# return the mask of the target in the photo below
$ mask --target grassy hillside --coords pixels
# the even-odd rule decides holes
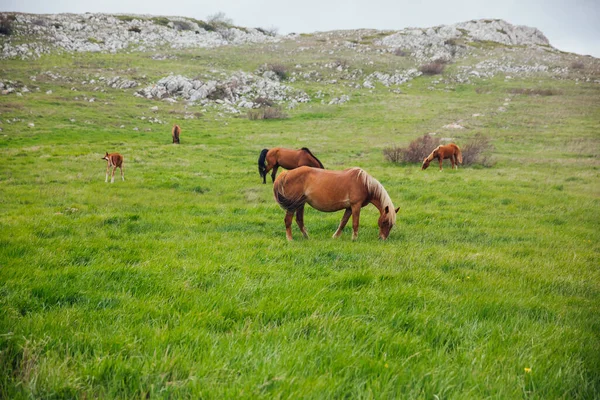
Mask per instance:
[[[420,66],[414,59],[378,51],[361,52],[335,44],[324,35],[307,35],[283,43],[209,49],[161,51],[174,57],[156,61],[151,53],[53,54],[34,60],[4,60],[0,68],[0,80],[30,91],[0,97],[0,398],[134,398],[595,398],[600,390],[599,150],[600,106],[598,60],[586,58],[585,65],[560,76],[551,73],[504,73],[463,84],[454,79],[462,67],[507,55],[533,63],[529,50],[482,43],[474,55],[451,62],[442,76],[422,76],[398,86],[358,87],[348,76],[354,70],[391,72]],[[304,241],[294,224],[295,242],[285,241],[284,212],[274,203],[271,184],[262,184],[256,167],[260,149],[274,147],[309,147],[328,169],[361,166],[383,184],[401,212],[387,242],[377,240],[377,211],[372,205],[363,209],[358,241],[351,242],[349,226],[339,240],[331,238],[343,213],[324,214],[307,207],[305,220],[311,238]],[[98,78],[120,76],[148,86],[170,73],[191,77],[255,70],[265,63],[281,63],[291,72],[320,72],[285,83],[307,92],[313,100],[287,111],[288,119],[250,121],[245,114],[227,114],[217,107],[147,100],[133,96],[136,89],[111,89]],[[404,145],[430,131],[462,145],[478,133],[492,138],[494,166],[421,171],[418,164],[391,164],[381,153],[387,145]],[[126,182],[104,183],[104,151],[124,154]],[[556,68],[568,68],[577,56],[552,53]],[[170,128],[174,122],[182,126],[181,145],[171,145]],[[351,100],[340,106],[326,104],[343,93]],[[348,66],[342,72],[324,65],[337,62]],[[441,128],[456,121],[466,129],[454,130]],[[373,36],[355,41],[372,45]]]

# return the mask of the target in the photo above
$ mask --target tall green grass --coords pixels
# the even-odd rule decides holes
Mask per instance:
[[[453,91],[429,90],[431,78],[417,78],[398,95],[387,90],[351,90],[351,101],[342,106],[324,106],[315,101],[291,111],[287,120],[254,121],[220,115],[210,108],[199,119],[182,120],[182,104],[167,105],[135,98],[130,91],[91,92],[92,87],[70,82],[37,80],[40,91],[20,97],[0,96],[2,130],[0,137],[0,392],[1,398],[275,398],[595,398],[600,391],[600,312],[598,143],[598,85],[557,80],[541,76],[509,83],[500,78],[475,85],[457,85]],[[363,208],[358,241],[351,242],[349,227],[339,240],[330,239],[343,213],[324,214],[307,207],[305,221],[311,238],[304,241],[294,225],[295,242],[286,242],[282,211],[273,200],[271,184],[262,185],[255,163],[262,147],[309,147],[329,169],[360,166],[379,179],[401,211],[388,241],[377,240],[377,211],[371,206]],[[1,77],[22,80],[50,69],[79,79],[108,72],[101,66],[114,65],[114,74],[156,77],[216,66],[224,69],[229,59],[251,71],[258,57],[276,63],[278,53],[267,47],[251,52],[247,48],[186,51],[179,59],[148,63],[147,54],[48,56],[33,62],[8,61]],[[420,165],[395,165],[385,161],[381,149],[390,144],[405,145],[428,131],[451,137],[459,145],[478,132],[494,138],[496,165],[492,168],[467,168],[419,171]],[[120,151],[125,157],[125,182],[104,183],[104,152]],[[560,90],[556,96],[513,96],[506,112],[497,112],[512,88],[538,86]],[[170,123],[182,125],[181,145],[171,145]],[[443,131],[441,125],[461,120],[466,130]],[[324,53],[303,53],[300,62],[320,61]],[[157,126],[139,118],[150,114],[168,123]],[[97,98],[93,104],[82,100],[83,95]],[[318,82],[307,87],[328,89]]]

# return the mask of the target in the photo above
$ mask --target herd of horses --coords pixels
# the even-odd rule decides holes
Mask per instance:
[[[304,223],[304,208],[307,203],[317,210],[325,212],[345,211],[338,227],[332,237],[338,238],[352,215],[352,241],[357,239],[361,208],[373,203],[380,213],[378,221],[380,239],[386,240],[395,222],[399,208],[395,208],[391,199],[383,185],[362,169],[357,167],[341,170],[326,170],[320,160],[306,147],[296,150],[276,147],[271,149],[262,149],[258,159],[258,171],[265,185],[267,173],[271,172],[274,199],[286,213],[284,220],[287,240],[293,240],[291,226],[295,215],[297,224],[304,237],[309,238]],[[453,169],[463,162],[461,150],[456,144],[451,144],[437,146],[423,161],[421,169],[425,170],[434,159],[438,160],[441,172],[443,159],[450,159]],[[108,182],[109,171],[112,166],[111,184],[113,183],[116,168],[120,168],[122,180],[124,180],[123,166],[124,158],[120,153],[106,153],[103,159],[107,161],[106,178],[104,182]],[[172,131],[173,143],[179,144],[181,128],[174,124]],[[287,169],[278,176],[277,171],[279,167]]]
[[[357,239],[361,208],[372,203],[378,210],[380,214],[378,221],[380,239],[385,240],[394,226],[399,208],[395,208],[385,188],[374,178],[362,169],[355,167],[341,171],[325,170],[322,163],[306,148],[295,150],[280,148],[262,149],[258,161],[259,173],[265,184],[268,172],[272,170],[273,190],[275,201],[286,211],[285,220],[286,236],[288,240],[293,240],[291,228],[294,215],[299,228],[304,237],[308,238],[304,222],[304,207],[306,203],[319,211],[330,212],[345,210],[343,217],[333,237],[339,237],[351,215],[353,228],[352,241]],[[453,169],[463,162],[461,150],[457,145],[451,144],[438,146],[423,160],[422,169],[426,169],[432,160],[438,159],[441,172],[443,159],[450,159]],[[280,166],[288,170],[276,177],[277,170]]]

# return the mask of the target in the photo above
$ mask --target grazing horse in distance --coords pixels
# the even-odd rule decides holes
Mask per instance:
[[[178,124],[174,124],[172,130],[172,135],[173,143],[181,144],[180,143],[180,135],[181,129]]]
[[[286,236],[288,240],[292,240],[291,224],[295,213],[296,221],[304,237],[308,238],[304,223],[304,207],[306,203],[319,211],[330,212],[345,210],[339,226],[332,237],[336,238],[340,236],[351,215],[353,231],[352,240],[356,240],[358,236],[359,219],[361,208],[371,203],[379,210],[380,214],[378,221],[380,239],[386,239],[395,223],[397,213],[399,208],[395,209],[391,199],[383,186],[375,179],[361,169],[356,167],[340,171],[333,171],[302,166],[296,169],[285,171],[275,180],[273,189],[275,201],[287,212],[285,218]]]
[[[111,155],[107,151],[105,155],[102,159],[107,161],[107,165],[105,182],[108,182],[108,179],[110,167],[113,167],[112,172],[111,183],[114,183],[114,176],[116,168],[120,168],[122,179],[124,182],[123,164],[124,158],[121,154],[117,153],[111,153]]]
[[[463,160],[462,154],[460,149],[455,143],[451,143],[446,145],[441,145],[434,149],[429,156],[424,159],[422,166],[422,170],[425,170],[433,159],[438,158],[440,171],[442,171],[442,165],[443,159],[450,159],[452,165],[452,169],[458,168],[458,163],[462,164]]]
[[[311,152],[308,148],[304,147],[299,150],[295,150],[276,147],[271,149],[263,149],[260,154],[258,161],[258,167],[260,176],[263,178],[263,184],[266,184],[266,176],[268,172],[272,170],[272,180],[275,181],[277,170],[279,166],[289,170],[297,168],[301,166],[306,166],[324,169],[323,165]]]

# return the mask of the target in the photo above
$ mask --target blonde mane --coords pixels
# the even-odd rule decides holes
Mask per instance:
[[[431,162],[432,161],[434,157],[434,153],[439,150],[439,148],[442,146],[440,145],[438,146],[431,152],[427,158],[427,161]]]
[[[351,169],[357,171],[357,177],[362,180],[371,196],[380,201],[382,210],[384,210],[387,205],[389,211],[388,214],[388,221],[391,225],[395,225],[396,219],[396,214],[394,211],[395,209],[392,201],[389,195],[386,190],[380,182],[371,176],[366,172],[360,168],[356,167]]]

